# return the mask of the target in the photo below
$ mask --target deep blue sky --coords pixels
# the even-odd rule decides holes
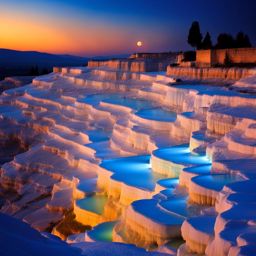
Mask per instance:
[[[0,17],[3,17],[0,28],[4,32],[0,33],[0,48],[14,48],[24,50],[36,50],[61,53],[69,53],[83,55],[96,55],[130,53],[136,51],[136,42],[141,39],[144,43],[143,50],[150,51],[183,50],[190,48],[186,41],[189,28],[193,20],[199,20],[203,34],[209,31],[214,42],[219,32],[227,32],[234,35],[241,30],[249,34],[252,43],[256,45],[256,0],[173,0],[46,0],[0,0]]]

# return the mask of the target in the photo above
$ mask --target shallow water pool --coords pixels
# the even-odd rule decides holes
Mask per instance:
[[[137,110],[148,108],[152,108],[153,106],[153,104],[149,101],[132,98],[120,97],[115,97],[117,98],[111,98],[105,99],[102,101],[109,103],[117,105],[120,105],[128,107],[132,109]]]
[[[153,152],[153,155],[161,159],[173,162],[178,164],[189,165],[198,165],[211,164],[211,163],[208,157],[204,155],[200,155],[194,154],[190,152],[189,145],[185,144],[187,145],[182,145],[165,148],[160,149]]]
[[[173,122],[176,120],[177,114],[174,112],[165,110],[161,108],[155,108],[151,109],[147,109],[136,112],[136,115],[142,118],[146,119],[159,121],[166,122]]]
[[[101,224],[100,224],[95,227],[90,231],[88,232],[88,236],[95,241],[108,242],[112,242],[112,237],[113,229],[115,225],[118,222],[106,222]]]
[[[111,178],[115,180],[120,181],[128,185],[136,187],[142,189],[151,191],[154,190],[155,184],[158,178],[151,170],[149,162],[150,155],[146,155],[142,156],[138,156],[118,158],[116,159],[104,160],[101,165],[104,168],[113,172],[113,174]],[[159,175],[159,179],[161,178]]]
[[[107,197],[105,196],[95,195],[97,196],[88,197],[77,201],[77,205],[82,209],[92,212],[96,213],[97,214],[102,214],[104,210],[105,203],[107,202]]]
[[[217,191],[221,191],[223,187],[227,184],[243,180],[243,178],[242,177],[237,175],[223,174],[214,174],[210,175],[205,175],[199,176],[192,178],[192,181],[197,184],[203,187]]]

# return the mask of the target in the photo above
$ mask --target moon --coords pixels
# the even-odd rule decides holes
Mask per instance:
[[[142,47],[143,44],[142,41],[138,41],[137,44],[138,47]]]

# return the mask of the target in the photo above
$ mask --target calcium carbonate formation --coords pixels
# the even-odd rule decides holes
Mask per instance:
[[[194,84],[178,83],[163,72],[134,72],[128,68],[122,69],[106,65],[96,64],[92,67],[55,69],[55,73],[35,78],[31,84],[21,87],[4,91],[0,98],[0,125],[1,145],[6,147],[5,157],[11,159],[1,166],[0,181],[4,202],[1,208],[2,212],[23,220],[39,231],[52,229],[52,233],[75,245],[82,242],[107,241],[126,243],[174,255],[252,255],[256,253],[256,96],[253,92],[255,77],[243,79],[232,87],[204,84]],[[86,226],[91,226],[92,230],[85,233],[67,236],[61,232],[60,225],[65,219],[66,211],[73,211],[76,221]],[[246,93],[239,92],[243,86],[243,91],[248,88]]]

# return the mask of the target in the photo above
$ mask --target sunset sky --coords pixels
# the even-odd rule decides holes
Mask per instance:
[[[105,55],[131,53],[136,51],[136,43],[139,39],[144,43],[142,51],[165,51],[190,49],[186,42],[188,30],[193,20],[199,20],[202,32],[210,31],[214,42],[217,34],[221,32],[228,32],[234,35],[241,30],[249,35],[254,46],[256,42],[256,0],[250,0],[176,0],[51,0],[0,0],[0,48],[6,48],[20,50],[33,50],[53,53],[72,54],[83,56]]]

